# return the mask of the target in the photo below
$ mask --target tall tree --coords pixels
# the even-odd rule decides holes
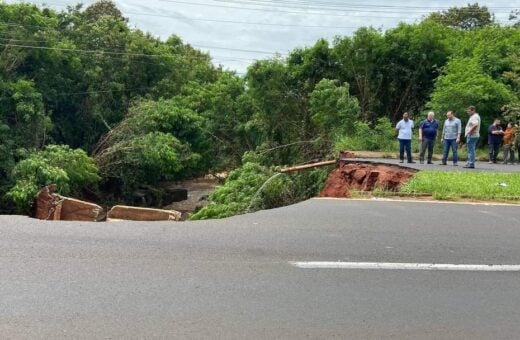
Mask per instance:
[[[447,26],[464,30],[470,30],[486,26],[492,24],[494,21],[494,16],[486,6],[480,6],[477,2],[463,7],[453,7],[445,11],[433,13],[427,18],[429,19]]]

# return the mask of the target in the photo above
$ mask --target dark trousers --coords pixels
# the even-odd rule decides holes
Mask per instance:
[[[435,139],[433,139],[423,138],[421,146],[420,155],[420,162],[424,161],[424,156],[427,148],[428,152],[427,158],[428,162],[432,162],[433,148],[434,150]]]
[[[458,155],[457,151],[458,145],[457,147],[456,139],[445,139],[443,145],[443,154],[442,163],[446,163],[447,161],[450,148],[451,148],[453,156],[453,163],[457,165],[458,159]]]
[[[405,139],[399,139],[400,145],[400,160],[404,160],[404,151],[406,151],[407,157],[407,161],[410,162],[412,161],[411,146],[411,140]]]
[[[499,153],[500,145],[499,143],[490,143],[489,146],[489,161],[496,163],[497,161],[497,157]]]

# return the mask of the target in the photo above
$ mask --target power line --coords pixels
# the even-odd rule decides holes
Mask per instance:
[[[125,14],[129,14],[141,16],[145,16],[160,17],[183,20],[195,21],[212,22],[224,23],[228,24],[259,25],[263,26],[286,27],[318,28],[333,29],[357,29],[363,26],[351,26],[317,25],[309,25],[287,24],[277,23],[255,22],[240,21],[228,20],[210,19],[196,18],[181,16],[163,15],[159,14],[135,12],[125,11]],[[67,5],[55,3],[46,3],[49,4],[54,4],[58,6],[65,6]],[[387,17],[385,18],[400,19],[400,17],[393,16],[391,17]],[[39,26],[29,25],[29,27],[37,27],[44,28],[46,27]],[[375,18],[379,18],[383,16],[374,17],[373,15],[369,17]],[[505,23],[500,21],[496,20],[495,23]],[[232,8],[228,6],[220,6],[224,7]],[[355,16],[358,17],[367,17],[365,16]],[[250,9],[248,8],[239,8],[242,9]],[[216,1],[223,1],[221,0],[213,0]],[[12,24],[15,26],[18,24]],[[262,0],[265,2],[266,0]],[[247,0],[252,1],[254,0]]]
[[[90,50],[74,48],[68,48],[44,46],[27,45],[19,44],[0,44],[0,45],[23,48],[45,49],[84,53],[91,54],[99,54],[131,56],[142,57],[154,57],[165,58],[174,57],[177,55],[166,55],[150,54],[138,53],[124,52],[109,50]],[[217,49],[253,53],[275,55],[279,54],[275,52],[251,50],[232,48],[192,44],[188,44],[200,48]],[[0,38],[0,40],[12,41],[21,43],[36,42],[55,42],[51,40],[32,40],[9,38]],[[255,60],[251,58],[242,58],[246,60]],[[204,59],[206,57],[202,56],[200,58]],[[207,57],[211,58],[211,54]],[[223,56],[219,58],[227,58]]]
[[[212,19],[198,18],[183,16],[170,15],[151,13],[140,12],[124,11],[124,15],[131,14],[131,15],[144,16],[159,17],[175,19],[194,21],[209,22],[213,22],[231,24],[256,25],[264,26],[285,27],[312,28],[337,29],[356,29],[360,26],[346,26],[324,25],[308,25],[290,24],[276,23],[256,22],[240,21],[230,20]],[[62,7],[68,6],[64,4],[46,2],[39,5],[49,4],[57,6]]]
[[[231,24],[259,25],[266,26],[295,27],[310,28],[345,29],[356,29],[360,27],[348,26],[306,25],[274,23],[252,22],[228,20],[210,19],[196,18],[181,16],[164,15],[160,14],[136,12],[125,11],[124,14],[129,14],[143,16],[161,17],[184,20],[197,21],[215,22]],[[347,14],[329,14],[321,13],[299,12],[291,12],[283,11],[267,8],[258,8],[242,7],[226,6],[204,3],[189,3],[181,1],[169,0],[158,0],[165,2],[181,3],[189,5],[198,5],[247,10],[255,10],[288,13],[310,14],[340,16],[351,16]],[[347,5],[351,7],[361,8],[366,7],[372,9],[364,11],[356,10],[355,13],[364,12],[374,13],[373,7],[378,8],[382,7],[401,8],[408,13],[411,9],[407,6],[370,5]],[[213,0],[213,1],[226,3],[226,2],[242,3],[254,6],[267,6],[263,4],[246,3],[243,1],[269,2],[278,3],[278,1],[270,0],[243,0],[240,2],[240,0]],[[353,15],[356,17],[365,18],[363,17],[377,18],[398,19],[405,20],[411,18],[396,16],[377,16]],[[65,4],[50,2],[46,2],[40,6],[48,4],[64,7],[68,6]],[[509,23],[508,21],[504,22],[495,19],[495,22],[505,24]],[[337,12],[338,8],[328,9],[324,10],[333,10]],[[402,11],[394,13],[402,15]],[[323,7],[318,7],[317,9],[323,10]],[[297,8],[305,9],[305,7],[299,7]],[[503,9],[508,7],[499,7]],[[34,27],[42,27],[40,26],[31,26]],[[333,5],[336,6],[343,6],[341,5]],[[513,9],[516,7],[509,7]]]
[[[256,61],[259,59],[249,58],[233,57],[213,55],[205,56],[181,55],[154,55],[134,53],[122,52],[117,52],[102,50],[90,50],[71,48],[65,48],[45,46],[40,46],[19,44],[3,43],[0,42],[0,46],[9,47],[14,47],[30,49],[53,50],[68,52],[74,52],[92,54],[105,55],[110,57],[113,56],[147,56],[156,57],[167,58],[194,59],[198,59],[203,60],[216,58],[219,60],[229,60],[234,61],[238,59],[246,61]],[[6,38],[0,38],[0,40],[4,40],[22,42],[30,42],[31,40],[10,39]],[[157,63],[148,63],[152,65]]]
[[[197,18],[178,16],[164,15],[148,13],[142,13],[125,11],[125,14],[131,14],[133,15],[144,16],[161,17],[166,18],[187,20],[192,21],[213,22],[231,24],[256,25],[263,26],[286,27],[311,28],[338,29],[356,29],[360,26],[344,26],[322,25],[303,25],[293,24],[273,23],[259,22],[237,21],[231,20],[209,19]]]
[[[249,3],[252,5],[260,5],[265,6],[264,3],[275,4],[278,6],[293,5],[297,6],[297,8],[306,8],[310,5],[319,6],[321,8],[325,5],[333,6],[335,8],[361,8],[384,9],[399,9],[408,10],[412,9],[430,11],[438,11],[450,9],[457,6],[421,6],[399,5],[373,4],[355,4],[331,2],[318,1],[304,0],[300,1],[288,0],[212,0],[216,2],[229,3]],[[481,8],[485,7],[489,9],[498,10],[513,10],[518,8],[518,6],[482,6]],[[465,11],[472,12],[480,12],[479,10],[466,7],[457,7]]]
[[[94,54],[124,56],[124,55],[144,57],[161,58],[175,57],[172,55],[159,55],[140,53],[134,53],[109,50],[90,50],[73,48],[63,48],[43,46],[38,46],[22,44],[2,44],[5,46],[39,49],[46,49],[77,52]],[[199,48],[218,49],[243,52],[246,53],[252,53],[276,55],[278,54],[275,52],[267,51],[251,50],[235,48],[202,45],[198,44],[193,44],[191,45]],[[221,60],[235,61],[238,59],[249,61],[255,61],[258,59],[249,58],[229,57],[215,56],[197,56],[197,58],[205,59],[208,58],[217,58]],[[33,27],[48,29],[49,27],[30,25],[26,25],[4,22],[0,22],[0,24],[4,24],[8,26]],[[42,40],[23,40],[9,39],[10,41],[27,42],[49,42]],[[225,22],[242,24],[246,22],[226,21]],[[181,1],[173,1],[161,0],[162,1],[184,3],[186,3]],[[205,5],[214,6],[216,5],[198,3],[198,5]],[[160,16],[154,14],[142,13],[145,15]],[[256,0],[259,2],[267,2],[270,0]],[[49,29],[53,29],[59,32],[54,26]],[[238,2],[238,0],[227,0],[228,2],[233,1]],[[212,20],[210,19],[199,19],[202,20]],[[228,6],[218,6],[221,7],[230,7]],[[84,33],[82,32],[72,32],[75,33]],[[248,8],[239,8],[242,9],[250,9]],[[247,0],[251,2],[255,0]],[[279,25],[277,24],[269,24],[272,25]],[[181,56],[186,58],[187,56]],[[194,56],[188,56],[190,57],[196,57]],[[191,5],[195,4],[189,3]]]
[[[281,10],[270,7],[266,8],[264,4],[263,8],[231,6],[211,3],[195,3],[177,0],[158,0],[164,2],[183,4],[195,6],[203,6],[221,8],[233,9],[255,11],[267,12],[284,13],[296,14],[309,15],[326,16],[345,17],[355,17],[364,18],[362,17],[377,18],[400,19],[400,16],[362,15],[355,15],[343,13],[337,13],[339,9],[330,9],[333,13],[306,12]],[[249,4],[255,6],[261,6],[263,5]],[[356,13],[358,13],[361,11],[357,10]],[[346,12],[340,10],[338,12]],[[375,12],[371,10],[367,12]]]
[[[35,46],[16,44],[10,44],[0,43],[0,45],[8,47],[15,47],[33,49],[54,50],[70,52],[76,52],[90,54],[97,54],[104,55],[102,54],[113,55],[133,56],[140,57],[151,57],[166,58],[173,57],[173,55],[158,55],[138,53],[120,52],[109,51],[97,50],[90,50],[70,48],[51,47],[45,46]]]
[[[267,54],[274,55],[279,54],[276,52],[265,51],[257,50],[249,50],[234,48],[223,47],[215,46],[211,46],[195,44],[190,44],[193,46],[201,48],[215,49],[219,49],[233,51],[246,52],[250,53]]]
[[[194,3],[176,0],[158,0],[164,2],[183,4],[194,6],[204,6],[220,8],[233,9],[253,11],[268,12],[282,13],[295,14],[312,15],[325,16],[333,16],[340,17],[353,16],[348,14],[332,13],[303,12],[299,11],[291,11],[281,10],[270,8],[261,8],[243,7],[222,5],[218,4],[202,3]],[[356,15],[355,17],[368,17],[366,16]],[[387,17],[390,18],[394,18],[398,19],[398,17]],[[369,17],[374,17],[373,15]]]

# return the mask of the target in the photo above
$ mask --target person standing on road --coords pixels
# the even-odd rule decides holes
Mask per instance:
[[[514,164],[515,153],[514,144],[515,135],[514,133],[513,124],[508,122],[506,130],[504,131],[503,140],[503,156],[504,164],[508,164],[508,160],[511,164]]]
[[[466,111],[469,117],[465,130],[465,134],[467,146],[467,154],[468,158],[467,163],[463,168],[475,168],[475,161],[476,145],[480,137],[480,133],[481,119],[479,115],[476,111],[475,106],[469,106]]]
[[[435,141],[437,136],[438,124],[437,120],[434,119],[434,112],[432,111],[428,113],[426,120],[422,121],[419,127],[419,141],[421,144],[420,156],[419,158],[422,165],[424,162],[424,155],[427,148],[428,151],[427,160],[427,164],[433,164],[432,161],[433,152]]]
[[[445,120],[442,132],[441,138],[441,142],[443,145],[443,154],[442,161],[441,165],[446,165],[450,147],[452,151],[453,161],[453,165],[456,166],[458,165],[458,156],[457,149],[460,142],[461,130],[461,120],[455,117],[452,111],[446,113],[447,119]]]
[[[398,138],[400,145],[400,163],[404,163],[404,152],[406,149],[407,159],[408,163],[415,163],[412,158],[411,150],[412,130],[414,128],[414,124],[413,120],[409,119],[409,115],[407,111],[403,115],[403,119],[398,122],[396,126],[396,131],[398,134]]]
[[[504,132],[500,124],[500,119],[495,119],[493,124],[489,126],[488,131],[489,158],[489,164],[493,164],[497,163],[497,159]]]

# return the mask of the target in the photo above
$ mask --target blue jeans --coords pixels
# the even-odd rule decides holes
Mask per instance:
[[[456,139],[445,139],[443,145],[443,154],[442,163],[446,163],[447,161],[450,148],[451,148],[453,156],[453,162],[455,165],[458,161],[458,159],[457,146]]]
[[[404,151],[406,150],[407,157],[407,161],[410,162],[412,161],[411,146],[411,140],[407,139],[398,139],[400,143],[400,160],[403,161],[404,159]]]
[[[467,152],[468,158],[467,162],[469,166],[474,166],[475,162],[476,146],[477,143],[479,139],[479,137],[467,137]]]

